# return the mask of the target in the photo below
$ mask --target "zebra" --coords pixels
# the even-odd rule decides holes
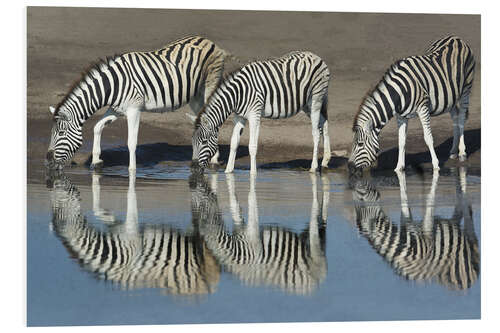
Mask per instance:
[[[327,265],[325,253],[326,229],[329,194],[329,184],[327,176],[323,176],[323,202],[318,202],[316,174],[311,174],[313,199],[309,227],[300,234],[282,227],[274,226],[259,226],[258,208],[255,187],[255,176],[250,177],[250,190],[248,196],[248,223],[244,222],[239,204],[235,194],[234,175],[229,173],[226,178],[229,195],[231,213],[234,225],[232,234],[228,232],[221,214],[214,218],[202,218],[200,225],[200,232],[208,247],[224,270],[238,277],[245,285],[256,286],[262,285],[276,287],[288,293],[301,294],[310,294],[324,281],[327,271]],[[216,197],[214,194],[210,205],[204,205],[209,213],[218,209]],[[202,197],[199,201],[203,201],[207,197]],[[213,214],[207,214],[212,217],[217,216]]]
[[[83,141],[82,132],[82,124],[103,106],[110,106],[102,118],[95,126],[91,169],[102,166],[100,142],[103,128],[122,116],[126,116],[128,129],[129,169],[136,170],[136,148],[140,116],[141,112],[161,113],[176,110],[188,103],[196,115],[219,83],[224,67],[224,61],[232,55],[219,47],[213,42],[200,36],[191,36],[176,41],[160,49],[149,52],[132,52],[114,56],[99,61],[84,72],[80,81],[76,82],[70,91],[56,107],[50,107],[50,111],[53,116],[53,124],[47,156],[48,167],[61,169],[72,157]],[[217,155],[211,161],[217,163]]]
[[[478,278],[480,263],[478,242],[474,231],[471,206],[465,195],[466,179],[466,169],[462,166],[456,174],[456,205],[452,218],[442,218],[434,214],[434,203],[439,174],[434,172],[431,188],[427,197],[425,211],[422,222],[414,221],[408,203],[406,187],[406,177],[404,172],[397,173],[400,184],[401,206],[401,224],[392,223],[378,203],[380,195],[374,185],[366,181],[357,182],[353,191],[353,196],[356,201],[355,208],[355,222],[360,233],[365,237],[376,252],[391,266],[395,273],[409,280],[420,281],[434,281],[452,290],[464,290],[470,288]],[[465,221],[462,228],[460,226],[461,220]]]
[[[230,174],[234,168],[234,162],[239,141],[247,120],[249,121],[250,133],[249,149],[251,160],[251,166],[250,173],[256,173],[256,157],[261,117],[275,119],[287,118],[295,115],[302,110],[311,118],[314,147],[310,172],[315,172],[318,166],[317,154],[320,136],[324,137],[324,154],[321,167],[327,167],[331,156],[330,143],[328,132],[328,89],[330,74],[328,67],[322,59],[311,52],[293,51],[279,58],[265,61],[255,61],[228,75],[215,91],[197,117],[192,141],[193,149],[193,165],[205,168],[208,163],[208,159],[216,153],[219,128],[232,112],[235,116],[235,124],[231,140],[230,156],[225,171]]]
[[[127,195],[127,209],[125,221],[120,221],[108,214],[105,215],[105,226],[104,231],[90,224],[82,213],[80,193],[70,179],[63,175],[51,181],[52,221],[52,228],[70,255],[86,271],[92,273],[95,278],[111,282],[125,290],[131,290],[139,288],[159,288],[166,294],[191,296],[204,295],[215,292],[220,278],[220,268],[196,230],[198,220],[193,216],[194,232],[185,233],[166,224],[145,224],[139,223],[137,211],[137,201],[135,189],[135,174],[132,172],[129,178],[129,187]],[[100,199],[95,197],[93,207],[99,219],[103,211],[100,207]],[[93,193],[100,192],[99,183],[99,175],[93,175]]]
[[[405,148],[408,119],[418,116],[422,124],[425,142],[431,154],[433,169],[439,170],[439,162],[433,146],[433,138],[430,125],[430,117],[437,116],[449,111],[453,122],[453,142],[450,154],[450,159],[457,159],[457,154],[462,162],[466,159],[465,145],[463,132],[468,113],[469,99],[474,77],[475,60],[471,49],[467,43],[455,36],[450,36],[435,41],[429,46],[424,55],[407,57],[392,64],[380,81],[365,97],[354,119],[353,128],[354,135],[351,155],[348,162],[350,169],[368,167],[375,162],[379,149],[379,133],[385,125],[392,117],[396,115],[399,135],[399,152],[397,165],[395,170],[403,170],[405,166]]]

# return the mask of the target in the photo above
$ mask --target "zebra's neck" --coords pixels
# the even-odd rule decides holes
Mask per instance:
[[[117,102],[118,93],[116,85],[120,83],[117,82],[117,64],[114,59],[109,58],[106,60],[102,61],[94,66],[84,73],[82,79],[74,85],[57,108],[57,112],[63,112],[70,115],[72,120],[77,122],[81,125],[96,112],[101,108],[107,105],[112,105]],[[123,68],[125,66],[119,65]]]
[[[242,96],[240,89],[233,76],[232,76],[227,79],[217,88],[209,99],[204,110],[200,113],[200,117],[205,119],[215,128],[220,128],[222,125],[232,112],[236,111],[240,102]]]
[[[380,132],[382,129],[396,113],[401,114],[401,96],[388,81],[388,79],[391,74],[391,69],[386,73],[382,79],[366,96],[360,106],[360,109],[355,124],[362,127],[371,121],[371,126],[376,132]]]

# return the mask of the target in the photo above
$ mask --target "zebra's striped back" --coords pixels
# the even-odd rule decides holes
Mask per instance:
[[[263,107],[262,116],[266,118],[285,118],[293,116],[302,110],[307,109],[313,95],[324,93],[328,88],[330,73],[328,67],[324,61],[316,55],[310,52],[295,51],[287,54],[282,57],[265,61],[257,61],[250,63],[228,76],[215,91],[205,107],[204,111],[200,113],[199,121],[206,117],[212,122],[214,127],[219,127],[232,111],[244,118],[252,108]]]
[[[454,216],[448,219],[437,216],[431,216],[432,229],[427,230],[424,222],[418,222],[402,215],[402,221],[398,224],[392,222],[377,202],[380,195],[372,184],[358,183],[353,190],[354,199],[359,202],[355,206],[356,225],[359,231],[368,241],[373,248],[394,270],[397,274],[409,280],[420,281],[435,281],[451,289],[458,290],[468,289],[475,283],[479,274],[479,252],[477,240],[471,227],[472,219],[469,206],[464,206],[458,201]],[[460,223],[463,218],[465,227],[460,228]]]
[[[198,233],[188,234],[165,225],[141,225],[136,231],[119,224],[110,227],[106,230],[101,230],[87,223],[86,218],[81,214],[79,194],[77,190],[66,191],[64,187],[76,189],[67,178],[62,183],[67,184],[62,186],[56,184],[53,197],[53,229],[68,251],[71,257],[78,261],[79,265],[87,271],[93,273],[96,278],[113,282],[125,289],[148,288],[160,288],[171,294],[188,295],[205,294],[214,292],[219,280],[220,269]]]

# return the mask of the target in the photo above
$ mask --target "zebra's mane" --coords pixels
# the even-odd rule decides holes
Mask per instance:
[[[86,68],[84,68],[79,79],[76,79],[70,86],[64,98],[57,104],[56,109],[54,113],[54,118],[58,115],[60,107],[65,104],[72,95],[77,88],[82,88],[83,84],[88,84],[87,81],[88,78],[92,79],[96,77],[96,75],[104,70],[108,66],[117,59],[123,55],[121,54],[114,54],[116,55],[104,57],[104,59],[100,58],[95,61],[90,63]]]
[[[354,131],[357,124],[358,119],[363,110],[363,106],[364,106],[366,101],[370,99],[371,101],[374,97],[372,96],[374,92],[380,84],[384,81],[386,77],[389,73],[394,67],[395,66],[402,61],[403,61],[407,58],[403,58],[398,60],[391,64],[387,70],[383,74],[381,79],[375,84],[371,86],[362,99],[357,112],[354,118],[352,129],[352,131]]]
[[[358,123],[358,119],[363,110],[363,106],[365,105],[365,101],[370,98],[372,98],[372,95],[374,91],[377,87],[380,82],[380,81],[376,84],[370,87],[363,97],[357,111],[353,121],[352,130],[353,131],[355,131],[355,127],[358,126],[357,121]]]
[[[234,78],[234,77],[244,66],[237,68],[230,72],[224,75],[223,78],[217,88],[213,90],[211,94],[208,98],[206,103],[203,106],[198,114],[194,123],[195,130],[196,129],[200,127],[202,115],[206,113],[206,107],[211,101],[214,97],[220,88],[230,80]]]

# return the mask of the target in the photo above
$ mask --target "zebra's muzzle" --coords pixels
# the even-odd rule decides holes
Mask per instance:
[[[54,152],[51,150],[47,152],[45,163],[46,167],[52,170],[60,170],[63,168],[64,164],[65,163],[57,162],[54,158]]]
[[[191,164],[191,170],[192,174],[203,174],[204,169],[205,167],[201,164],[197,161],[199,160],[193,160]]]

